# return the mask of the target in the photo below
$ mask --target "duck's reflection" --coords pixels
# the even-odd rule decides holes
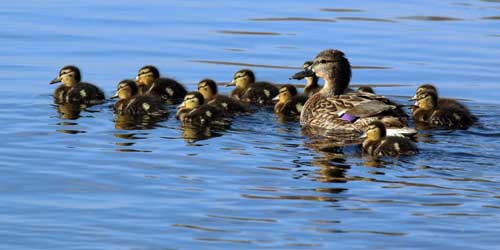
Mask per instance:
[[[225,130],[225,128],[221,127],[209,127],[187,126],[185,125],[181,127],[182,131],[182,136],[186,142],[190,143],[194,143],[201,140],[205,140],[210,138],[222,136],[221,132]]]
[[[86,107],[77,103],[62,103],[55,106],[57,106],[57,110],[61,119],[65,119],[74,120],[78,119],[80,116],[81,111]]]
[[[160,122],[166,119],[166,117],[153,116],[147,115],[138,116],[121,114],[117,114],[114,121],[115,123],[115,128],[121,130],[140,130],[151,129],[155,127]]]

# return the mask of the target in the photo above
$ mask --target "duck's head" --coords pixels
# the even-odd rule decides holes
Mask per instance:
[[[366,131],[366,140],[371,141],[378,141],[385,137],[386,135],[386,129],[384,124],[383,123],[379,121],[376,121],[371,123]]]
[[[154,66],[150,65],[146,65],[139,70],[137,75],[136,80],[139,85],[149,85],[153,83],[156,80],[160,78],[160,74],[158,69]]]
[[[341,94],[345,91],[349,84],[352,73],[351,70],[351,66],[348,60],[345,56],[343,52],[333,49],[329,49],[321,52],[316,56],[312,64],[304,70],[293,75],[292,78],[296,78],[298,76],[304,77],[315,76],[325,79],[325,84],[333,84],[332,88],[336,95]]]
[[[273,100],[278,100],[278,103],[286,103],[291,101],[293,97],[297,95],[297,90],[295,86],[289,84],[285,84],[287,85],[283,85],[279,90],[279,92],[278,96]]]
[[[113,98],[126,99],[131,97],[137,94],[138,92],[138,88],[136,82],[135,82],[131,80],[124,80],[120,82],[119,82],[117,86],[117,91],[115,95],[110,98]]]
[[[184,100],[178,107],[178,109],[184,109],[191,110],[195,109],[204,104],[204,98],[202,94],[200,92],[194,91],[195,92],[190,92],[185,95]]]
[[[413,97],[408,100],[412,101],[417,100],[417,98],[418,96],[423,94],[426,92],[434,92],[436,95],[437,97],[437,89],[434,85],[430,84],[423,84],[417,88],[416,93]]]
[[[374,94],[375,93],[372,87],[368,86],[360,86],[359,88],[358,86],[358,91],[361,92],[370,93]]]
[[[421,92],[416,98],[416,107],[417,105],[419,109],[426,110],[433,110],[436,108],[437,104],[438,98],[436,93],[432,91],[428,91],[426,92]]]
[[[204,99],[208,101],[212,99],[218,94],[218,90],[216,82],[210,79],[202,79],[198,84],[198,91],[203,95]]]
[[[251,84],[255,82],[255,77],[254,72],[248,69],[243,69],[238,71],[234,74],[233,80],[226,86],[236,86],[237,89],[244,89],[248,88]]]
[[[80,71],[78,67],[72,65],[68,65],[60,69],[58,77],[57,77],[50,82],[50,84],[61,82],[65,85],[69,87],[73,86],[80,82],[81,80],[81,75]]]

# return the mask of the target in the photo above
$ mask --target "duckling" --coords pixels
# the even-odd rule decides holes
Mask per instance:
[[[178,106],[178,110],[176,114],[176,118],[181,121],[185,125],[189,125],[197,127],[201,127],[206,126],[213,124],[221,124],[225,122],[224,116],[224,112],[216,107],[204,103],[204,98],[202,94],[196,91],[187,93],[185,97],[183,102]]]
[[[231,83],[227,84],[227,86],[236,86],[236,88],[232,91],[230,96],[235,99],[240,100],[244,102],[261,106],[268,105],[272,105],[272,100],[279,92],[277,87],[272,84],[268,82],[255,82],[255,75],[251,70],[247,69],[242,69],[235,73],[233,79]]]
[[[58,76],[49,83],[52,84],[62,82],[63,84],[56,88],[53,95],[55,103],[61,104],[62,103],[77,103],[81,104],[90,105],[99,104],[104,102],[105,98],[103,91],[94,85],[86,82],[81,82],[81,73],[78,67],[72,65],[68,65],[60,69]]]
[[[362,86],[358,87],[357,91],[360,92],[375,94],[375,93],[372,87],[368,86]]]
[[[149,94],[143,95],[138,95],[138,87],[134,81],[130,80],[124,80],[118,83],[117,90],[116,94],[112,98],[119,98],[120,100],[115,103],[115,110],[117,114],[124,115],[162,115],[166,113],[166,111],[163,107],[160,98]]]
[[[294,85],[287,84],[282,86],[279,90],[279,95],[273,99],[279,100],[276,104],[274,109],[275,113],[284,115],[285,116],[299,116],[301,111],[304,104],[307,100],[307,96],[297,95],[297,90]]]
[[[420,92],[417,96],[417,102],[413,108],[413,117],[416,123],[426,124],[432,128],[457,129],[466,129],[477,121],[477,118],[469,112],[467,108],[454,105],[440,104],[437,94],[431,90],[426,92]]]
[[[350,134],[354,136],[361,134],[371,122],[378,120],[382,120],[386,126],[392,129],[399,129],[405,133],[416,133],[416,131],[407,127],[407,116],[400,106],[383,96],[370,93],[352,91],[348,88],[351,77],[351,66],[344,53],[338,50],[329,49],[319,53],[314,60],[313,64],[301,72],[295,74],[294,76],[300,74],[305,77],[315,75],[326,80],[322,89],[308,99],[303,108],[301,113],[300,122],[303,127],[312,127]]]
[[[456,100],[448,98],[439,98],[439,95],[437,89],[434,85],[430,84],[424,84],[422,85],[421,85],[417,88],[416,93],[413,97],[409,99],[413,101],[417,100],[417,97],[425,92],[433,92],[435,93],[437,98],[438,98],[438,106],[443,107],[452,107],[450,108],[465,110],[463,111],[468,112],[468,108]]]
[[[249,107],[244,103],[240,101],[234,99],[230,97],[218,94],[218,90],[217,85],[214,80],[208,79],[202,79],[198,84],[198,90],[203,96],[206,103],[210,105],[214,106],[224,111],[229,114],[245,113],[249,112]]]
[[[362,145],[363,152],[373,156],[387,156],[396,157],[400,155],[413,155],[419,152],[414,142],[406,137],[396,136],[386,136],[386,129],[383,123],[379,121],[375,121],[369,125],[366,131],[367,136]]]
[[[300,80],[304,78],[305,78],[307,82],[305,88],[304,86],[304,91],[302,95],[309,97],[318,92],[321,88],[318,84],[318,79],[319,79],[316,75],[308,76],[301,74],[299,74],[303,72],[300,72],[289,78],[291,79],[295,79]],[[302,67],[304,70],[311,66],[314,63],[311,61],[305,61]]]
[[[140,94],[149,94],[157,96],[161,98],[164,103],[169,104],[175,104],[180,103],[183,99],[187,92],[184,86],[173,79],[160,77],[159,70],[154,66],[150,65],[146,65],[139,70],[137,75],[136,80],[138,84]]]

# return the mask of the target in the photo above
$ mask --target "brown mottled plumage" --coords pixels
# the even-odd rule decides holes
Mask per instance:
[[[135,82],[131,80],[122,80],[118,85],[116,94],[111,98],[119,98],[120,100],[115,103],[115,110],[117,114],[124,115],[162,115],[168,112],[163,108],[161,100],[157,97],[149,94],[143,95],[138,95],[138,88]]]
[[[363,152],[368,154],[372,156],[387,156],[396,157],[402,155],[412,155],[418,153],[418,150],[415,144],[409,139],[405,137],[393,136],[386,136],[386,129],[383,123],[379,121],[375,121],[368,126],[366,132],[367,136],[362,145]]]
[[[407,128],[407,116],[399,106],[383,96],[364,92],[353,92],[348,90],[348,86],[351,78],[351,67],[349,61],[345,58],[344,53],[338,50],[325,50],[318,54],[315,59],[313,64],[303,72],[298,72],[307,75],[315,75],[325,80],[325,84],[319,92],[310,97],[303,107],[300,120],[302,126],[306,127],[309,126],[346,133],[360,134],[372,121],[381,120],[387,127],[396,128]]]
[[[139,94],[148,94],[160,97],[163,102],[167,104],[176,104],[182,102],[183,99],[187,92],[184,86],[173,79],[160,77],[159,70],[155,67],[151,65],[148,65],[141,68],[138,72],[137,78],[136,78],[139,89]]]
[[[72,65],[68,65],[60,69],[58,76],[49,83],[52,84],[62,82],[63,84],[58,87],[54,92],[54,102],[59,104],[68,103],[75,103],[89,105],[99,104],[104,102],[105,97],[103,92],[99,88],[94,85],[89,83],[81,82],[81,75],[80,71],[77,67]]]
[[[267,82],[255,82],[255,77],[254,73],[250,70],[246,69],[242,69],[235,73],[232,82],[227,85],[230,86],[236,86],[234,90],[231,93],[231,97],[244,102],[252,104],[261,106],[268,105],[273,105],[272,100],[278,93],[278,88],[272,84]]]
[[[205,102],[209,105],[214,106],[220,109],[225,110],[226,113],[231,114],[245,113],[249,112],[249,107],[244,103],[240,101],[234,99],[230,97],[219,94],[218,91],[217,84],[213,80],[209,79],[202,79],[198,84],[198,91],[203,95]]]
[[[425,128],[461,129],[466,129],[477,121],[476,117],[470,113],[466,107],[462,105],[458,105],[448,102],[440,103],[436,92],[432,91],[420,91],[416,97],[417,101],[415,106],[412,108],[414,121],[417,125],[421,125]]]

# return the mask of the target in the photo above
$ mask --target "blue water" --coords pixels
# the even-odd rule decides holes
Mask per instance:
[[[265,249],[495,249],[499,246],[500,172],[500,103],[499,99],[500,63],[500,3],[496,1],[335,1],[181,1],[91,1],[20,1],[0,3],[0,121],[0,249]],[[109,103],[88,108],[75,120],[61,118],[52,102],[53,86],[47,84],[65,64],[77,64],[82,70],[84,80],[99,85],[110,97],[120,80],[134,77],[141,65],[156,64],[164,75],[174,77],[193,90],[200,79],[208,77],[221,82],[229,81],[242,64],[252,64],[258,79],[284,83],[305,62],[327,47],[343,50],[354,66],[352,84],[376,84],[375,91],[404,104],[420,83],[431,82],[438,86],[441,96],[460,98],[479,117],[481,124],[466,131],[420,131],[418,137],[421,153],[417,156],[374,161],[361,157],[357,148],[352,146],[336,151],[319,150],[328,142],[316,140],[303,134],[297,122],[281,122],[273,113],[264,111],[236,118],[227,130],[209,131],[200,137],[182,129],[173,116],[147,129],[126,130],[117,123]],[[220,88],[226,94],[230,88]]]

